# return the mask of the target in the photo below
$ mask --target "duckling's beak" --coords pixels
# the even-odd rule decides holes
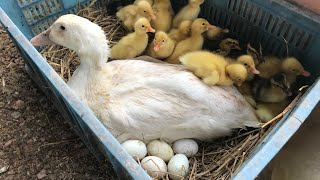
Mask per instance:
[[[208,30],[216,28],[216,26],[210,24],[206,27],[208,27]]]
[[[151,19],[154,20],[156,19],[156,16],[152,13],[149,14]]]
[[[30,42],[33,46],[41,46],[55,44],[50,40],[49,35],[51,30],[50,28],[45,31],[39,34],[31,39]]]
[[[233,45],[233,47],[232,45],[233,49],[240,50],[242,50],[240,46],[238,45]]]
[[[260,74],[260,73],[255,67],[251,67],[251,72],[254,74]]]
[[[147,32],[152,32],[152,33],[156,32],[155,28],[154,30],[151,26],[147,28]]]
[[[305,70],[303,70],[303,72],[302,70],[300,74],[303,76],[308,77],[312,74],[311,73]]]
[[[156,51],[156,52],[160,50],[160,44],[156,43],[154,45],[154,51]]]

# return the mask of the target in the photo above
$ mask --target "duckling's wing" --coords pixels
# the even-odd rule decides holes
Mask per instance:
[[[112,119],[112,127],[127,133],[135,134],[136,138],[150,139],[161,138],[168,141],[172,141],[183,138],[194,138],[204,140],[209,140],[216,137],[227,135],[234,128],[241,128],[245,126],[257,126],[258,122],[253,110],[250,106],[234,87],[224,87],[214,86],[210,87],[204,84],[190,72],[186,71],[184,67],[180,65],[173,65],[135,60],[124,60],[107,63],[113,74],[112,88],[109,90],[110,98],[107,110],[109,118]]]

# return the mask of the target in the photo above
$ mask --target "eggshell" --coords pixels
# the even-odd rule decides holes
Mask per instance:
[[[127,140],[121,144],[126,151],[127,151],[136,161],[138,157],[139,159],[140,160],[146,156],[147,154],[147,150],[146,146],[142,141],[138,140]]]
[[[175,142],[174,141],[173,148],[174,152],[178,154],[183,154],[187,156],[187,157],[191,157],[195,155],[198,151],[198,145],[196,141],[192,139],[182,139]]]
[[[141,164],[142,168],[152,177],[162,177],[166,175],[167,171],[167,166],[165,162],[160,158],[155,156],[148,156],[143,159],[142,158]]]
[[[183,154],[176,154],[176,155],[172,157],[168,164],[168,167],[169,177],[174,180],[180,180],[184,178],[188,173],[189,171],[189,162],[187,157]]]
[[[152,156],[156,156],[160,158],[166,162],[167,162],[172,158],[174,154],[172,148],[164,141],[156,140],[152,140],[147,146],[147,150],[148,154]]]

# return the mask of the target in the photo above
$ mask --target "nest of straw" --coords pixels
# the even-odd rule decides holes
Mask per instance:
[[[216,140],[214,143],[201,143],[199,149],[199,153],[194,157],[190,159],[190,171],[186,179],[220,179],[218,180],[230,179],[235,171],[243,164],[255,147],[259,144],[272,128],[275,124],[275,121],[279,119],[294,106],[298,99],[300,98],[301,94],[286,108],[284,112],[261,128],[248,130],[241,130],[234,132],[231,136]],[[81,8],[77,15],[84,17],[101,26],[105,32],[111,46],[117,42],[122,37],[128,33],[116,17],[108,15],[106,9],[99,9],[94,5],[96,1],[92,1],[90,5]],[[67,81],[70,79],[71,75],[80,63],[78,58],[74,51],[57,45],[52,45],[42,50],[41,53],[47,60],[49,64],[53,67],[63,80]],[[168,175],[165,179],[169,179]]]

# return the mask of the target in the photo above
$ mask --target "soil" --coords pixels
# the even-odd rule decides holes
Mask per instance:
[[[41,179],[115,179],[116,175],[110,163],[99,163],[90,152],[65,120],[38,87],[36,83],[29,77],[24,68],[24,62],[17,50],[4,30],[0,26],[0,179],[8,180]]]

